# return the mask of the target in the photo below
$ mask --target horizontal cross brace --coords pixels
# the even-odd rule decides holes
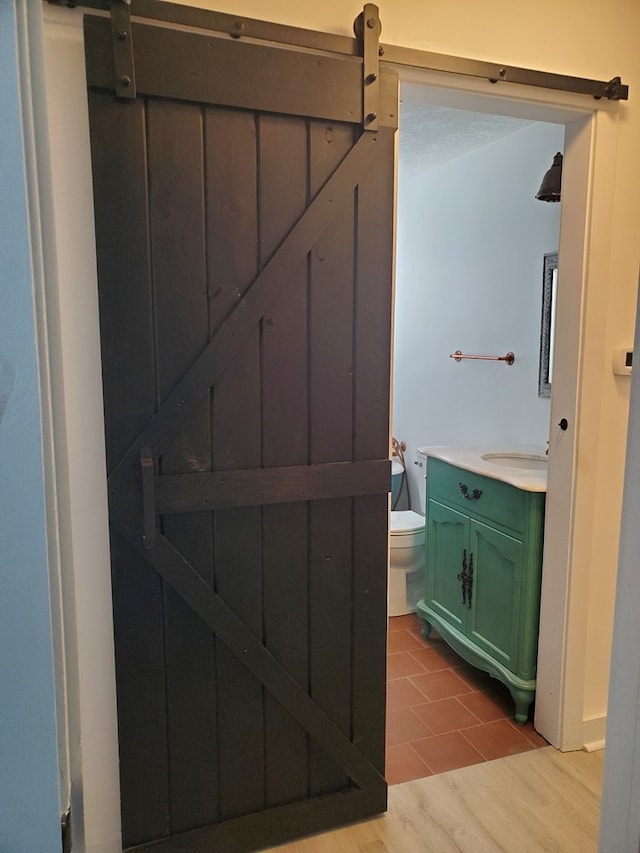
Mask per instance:
[[[390,489],[390,462],[386,460],[342,462],[303,466],[290,466],[264,469],[240,470],[160,476],[155,478],[155,514],[159,515],[245,506],[282,503],[384,493]]]

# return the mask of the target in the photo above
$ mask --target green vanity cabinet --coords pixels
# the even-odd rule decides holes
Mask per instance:
[[[427,463],[427,534],[425,595],[418,605],[418,614],[425,622],[424,635],[428,636],[433,626],[452,648],[469,663],[488,672],[508,686],[515,702],[517,722],[526,722],[535,687],[545,493],[522,490],[501,481],[470,472],[429,456]]]

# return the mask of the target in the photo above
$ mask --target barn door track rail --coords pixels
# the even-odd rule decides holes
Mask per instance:
[[[613,101],[628,100],[629,88],[617,75],[607,82],[441,54],[395,45],[378,44],[381,29],[378,8],[373,4],[367,4],[354,23],[356,38],[315,31],[155,0],[47,0],[54,5],[79,6],[95,10],[111,11],[114,42],[114,69],[116,77],[116,91],[119,97],[128,98],[135,97],[135,82],[132,63],[133,45],[130,35],[122,39],[121,33],[127,31],[126,22],[130,16],[214,31],[236,39],[248,38],[363,58],[363,90],[365,130],[376,130],[377,111],[375,107],[377,94],[378,60],[391,64],[484,79],[493,83],[506,82],[574,93]]]

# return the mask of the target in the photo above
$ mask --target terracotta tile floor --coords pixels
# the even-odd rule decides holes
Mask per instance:
[[[395,784],[546,746],[547,742],[534,730],[531,721],[522,727],[513,720],[514,704],[506,687],[485,673],[469,666],[442,641],[434,631],[428,641],[421,637],[421,621],[414,615],[389,618],[388,652],[386,777],[389,784]]]

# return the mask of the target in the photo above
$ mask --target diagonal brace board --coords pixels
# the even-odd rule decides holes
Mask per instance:
[[[295,262],[305,256],[330,223],[343,197],[354,189],[379,157],[389,157],[389,148],[393,145],[394,129],[383,127],[376,133],[363,134],[346,156],[305,211],[250,287],[217,331],[212,339],[147,424],[109,476],[109,481],[118,480],[137,462],[141,450],[148,445],[157,457],[165,449],[171,436],[179,426],[180,421],[191,417],[194,408],[219,379],[268,308],[290,284],[287,272]]]
[[[328,753],[362,790],[387,786],[382,775],[366,757],[321,709],[298,683],[225,603],[202,579],[188,562],[163,535],[158,534],[152,547],[144,550],[132,526],[121,520],[117,526],[133,548],[146,559],[160,575],[233,653],[238,659],[271,693],[293,717]]]

